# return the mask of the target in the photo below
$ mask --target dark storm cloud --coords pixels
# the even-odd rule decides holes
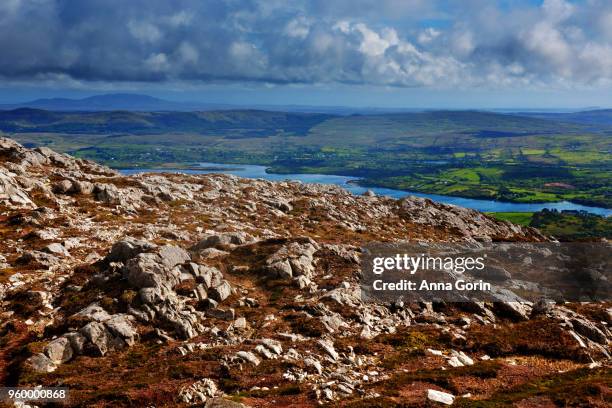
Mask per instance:
[[[442,87],[540,85],[572,86],[578,84],[608,83],[612,78],[612,6],[606,1],[588,0],[577,4],[561,0],[546,0],[540,6],[518,0],[500,8],[490,1],[435,2],[422,0],[284,1],[273,0],[177,1],[143,0],[4,0],[0,4],[0,76],[5,81],[161,82],[186,81],[214,82],[220,81],[287,83],[336,83]]]

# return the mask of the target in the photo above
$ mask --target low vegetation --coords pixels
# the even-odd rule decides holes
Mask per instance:
[[[612,219],[609,217],[605,217],[585,212],[573,211],[561,211],[545,209],[537,213],[521,212],[505,212],[491,213],[489,214],[498,219],[512,222],[519,225],[535,227],[544,233],[553,236],[562,241],[590,240],[600,238],[612,239]]]

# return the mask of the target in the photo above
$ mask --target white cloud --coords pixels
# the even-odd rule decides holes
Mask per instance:
[[[334,37],[326,32],[319,32],[314,35],[311,43],[316,54],[320,55],[326,53],[332,46],[334,41]]]
[[[570,75],[570,68],[569,63],[572,56],[572,51],[569,45],[564,38],[560,31],[548,23],[543,21],[537,24],[525,33],[523,38],[526,49],[532,51],[534,55],[540,57],[559,73],[565,76]]]
[[[155,54],[151,54],[145,61],[145,65],[153,71],[166,71],[169,67],[169,62],[166,54],[162,53]]]
[[[168,23],[172,26],[176,27],[187,26],[192,22],[194,15],[191,13],[183,10],[178,12],[174,14],[168,18]]]
[[[335,83],[436,87],[441,86],[483,87],[546,86],[580,86],[612,81],[612,2],[601,0],[571,2],[567,0],[545,0],[542,5],[532,5],[527,2],[507,2],[503,8],[493,1],[438,2],[421,0],[294,0],[226,0],[222,2],[205,2],[198,0],[182,0],[178,10],[162,0],[107,0],[103,2],[85,2],[78,0],[0,0],[0,49],[4,50],[0,64],[0,78],[70,78],[75,81],[235,81],[239,82],[328,84]]]
[[[148,42],[153,43],[157,41],[161,38],[162,34],[160,30],[153,24],[149,22],[143,21],[137,21],[131,20],[128,24],[129,32],[136,38],[144,42]]]
[[[307,37],[310,31],[310,26],[307,21],[302,15],[300,17],[290,20],[285,27],[284,31],[287,35],[291,37],[303,39]]]
[[[249,58],[253,57],[256,51],[254,45],[244,42],[233,42],[230,48],[230,54],[235,58],[241,60],[245,60]]]
[[[178,49],[178,52],[182,61],[188,63],[194,64],[198,61],[199,57],[199,52],[194,46],[187,42],[182,42]]]
[[[474,38],[470,31],[464,31],[456,33],[452,40],[453,50],[458,56],[462,57],[466,57],[470,55],[475,49]]]
[[[441,33],[441,31],[435,29],[435,28],[430,27],[426,29],[421,31],[418,35],[417,40],[421,45],[426,45],[430,43],[436,39]]]
[[[582,70],[581,75],[590,81],[599,82],[601,81],[606,82],[611,82],[610,74],[612,71],[612,46],[608,45],[603,45],[592,43],[587,43],[581,50],[578,55],[578,59],[584,63],[581,64]]]
[[[395,30],[387,28],[380,33],[375,32],[362,23],[358,23],[352,28],[361,34],[362,38],[359,48],[361,52],[369,56],[373,56],[382,55],[390,46],[397,45],[399,41]]]
[[[574,12],[574,6],[566,1],[564,0],[544,0],[542,7],[544,14],[548,20],[554,23],[558,23],[563,21],[569,18]]]
[[[377,30],[363,23],[351,23],[343,21],[333,25],[337,32],[342,33],[338,40],[345,53],[349,55],[356,50],[361,54],[361,60],[353,58],[352,62],[353,66],[360,67],[358,72],[352,72],[360,78],[367,78],[370,83],[400,86],[435,86],[449,84],[455,84],[459,81],[462,64],[450,56],[439,56],[417,48],[412,42],[401,38],[396,30],[390,27],[383,27]]]
[[[599,21],[599,26],[608,41],[612,42],[612,11],[608,11],[610,12],[603,13],[600,18]]]

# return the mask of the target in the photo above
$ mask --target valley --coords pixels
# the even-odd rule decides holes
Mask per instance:
[[[28,109],[0,112],[0,130],[29,147],[45,146],[80,157],[92,159],[115,168],[186,167],[199,162],[267,165],[273,173],[309,173],[346,175],[360,178],[363,186],[374,186],[436,194],[524,203],[550,202],[567,200],[579,204],[612,208],[612,188],[610,184],[612,169],[611,148],[612,121],[604,122],[599,114],[596,123],[588,124],[522,116],[473,111],[449,111],[341,116],[326,114],[269,112],[252,110],[203,112],[54,112]]]

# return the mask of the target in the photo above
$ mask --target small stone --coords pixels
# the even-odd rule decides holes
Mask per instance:
[[[41,353],[39,353],[34,355],[28,359],[28,363],[33,370],[40,373],[49,373],[55,371],[57,367],[47,356]]]
[[[360,334],[360,337],[363,339],[369,340],[375,337],[375,336],[374,332],[373,334],[369,326],[365,325],[364,325],[362,330]]]
[[[240,352],[236,353],[236,357],[252,364],[256,366],[258,366],[261,362],[261,360],[257,357],[256,357],[254,353],[246,351],[238,351]]]
[[[72,316],[88,321],[92,321],[103,322],[107,320],[111,317],[103,308],[96,303],[91,304],[74,315]]]
[[[196,299],[199,300],[204,300],[208,298],[208,295],[205,286],[202,284],[198,284],[195,289],[194,291]]]
[[[60,181],[53,185],[52,191],[57,194],[65,194],[69,192],[72,188],[72,182],[69,180],[65,179]]]
[[[427,389],[427,397],[429,400],[447,405],[452,405],[454,401],[455,397],[451,394],[431,389]]]
[[[329,388],[325,388],[323,391],[323,397],[327,400],[333,400],[334,396],[334,395],[333,391]]]
[[[312,285],[312,282],[307,276],[303,275],[294,278],[295,285],[300,289],[304,289],[307,288]]]
[[[235,312],[233,308],[230,308],[226,310],[216,308],[218,309],[207,309],[206,311],[206,315],[214,318],[224,320],[231,321],[235,319]]]
[[[211,379],[205,378],[198,381],[189,386],[182,389],[179,393],[179,398],[184,402],[193,405],[206,402],[210,398],[214,397],[218,392],[216,384]],[[209,406],[208,404],[205,406]]]
[[[255,351],[263,356],[267,359],[273,359],[275,356],[271,351],[262,345],[261,344],[256,346]]]
[[[448,359],[448,364],[453,367],[461,367],[465,365],[459,360],[457,356],[453,356]]]
[[[297,350],[290,348],[285,355],[284,358],[290,360],[297,360],[301,359],[301,357]]]
[[[569,333],[578,343],[581,348],[587,348],[587,346],[583,340],[582,340],[578,334],[571,330],[570,329]]]
[[[243,330],[247,328],[247,322],[245,318],[243,317],[238,317],[234,322],[233,327],[238,330]]]
[[[335,349],[332,341],[320,339],[318,343],[328,355],[331,359],[335,361],[338,360],[339,356]]]
[[[81,328],[81,333],[88,339],[92,346],[92,350],[96,355],[103,356],[110,350],[121,348],[125,344],[119,339],[115,339],[102,323],[96,322],[94,321]]]
[[[111,333],[122,338],[125,343],[130,346],[133,345],[138,337],[138,333],[132,324],[133,317],[129,315],[125,314],[116,314],[111,316],[111,318],[104,322]]]
[[[263,339],[259,342],[274,353],[278,355],[282,355],[282,347],[281,343],[275,340],[269,339]]]
[[[458,352],[454,350],[451,351],[452,356],[456,357],[463,365],[469,366],[474,364],[474,363],[473,359],[468,356],[463,352],[462,351]]]
[[[18,258],[16,262],[19,264],[24,264],[29,265],[34,263],[39,265],[44,268],[49,269],[60,264],[61,263],[60,259],[55,256],[48,253],[37,251],[28,251]]]
[[[292,278],[293,274],[291,266],[288,260],[282,260],[284,261],[279,261],[272,264],[267,267],[267,269],[271,277],[284,279],[285,278]]]
[[[223,280],[220,285],[209,289],[208,294],[209,297],[219,302],[221,302],[228,298],[231,294],[232,290],[230,284],[225,280]]]
[[[337,388],[338,392],[344,395],[351,395],[353,392],[353,390],[344,384],[338,384]]]
[[[323,369],[321,363],[317,360],[311,357],[307,357],[304,359],[304,363],[307,368],[312,368],[318,375],[322,374]]]
[[[87,339],[81,334],[77,332],[70,332],[63,335],[70,341],[73,352],[78,355],[83,354],[84,349]]]
[[[161,260],[162,264],[169,268],[172,268],[177,265],[182,264],[190,260],[189,254],[183,249],[177,246],[170,245],[166,245],[159,248],[158,253]]]
[[[138,240],[131,238],[126,238],[125,240],[119,241],[114,244],[105,259],[105,263],[116,262],[123,262],[123,263],[141,253],[149,251],[155,248],[155,245],[147,242]]]
[[[73,356],[73,352],[70,341],[67,337],[62,336],[50,342],[44,349],[45,353],[54,364],[59,364],[64,363],[70,360]]]
[[[57,255],[66,256],[64,257],[70,256],[70,254],[66,248],[61,244],[59,243],[52,243],[45,247],[45,251],[53,254]]]

